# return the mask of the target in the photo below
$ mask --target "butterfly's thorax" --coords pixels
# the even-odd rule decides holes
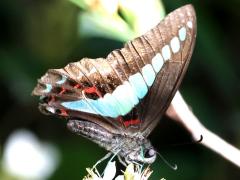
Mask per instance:
[[[126,163],[135,162],[146,163],[150,164],[154,162],[156,158],[156,153],[151,143],[148,139],[144,137],[140,134],[135,134],[134,136],[132,135],[116,135],[117,144],[114,144],[114,149],[108,150],[111,151],[115,154],[117,153],[120,157],[124,158]],[[153,153],[149,155],[149,157],[145,157],[146,153],[148,156],[149,150]]]
[[[121,142],[115,146],[118,147],[119,153],[120,155],[124,157],[124,156],[128,155],[131,151],[135,149],[136,150],[140,148],[142,146],[146,144],[150,144],[150,142],[149,140],[145,138],[140,135],[140,136],[138,135],[134,136],[122,135],[118,135],[116,138],[118,142]]]

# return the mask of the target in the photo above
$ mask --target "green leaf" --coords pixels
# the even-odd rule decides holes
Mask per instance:
[[[79,32],[81,36],[88,37],[100,36],[102,37],[123,41],[123,42],[127,41],[135,36],[134,32],[133,32],[125,21],[124,21],[117,15],[110,16],[104,15],[99,14],[99,12],[85,12],[79,15]]]
[[[87,9],[88,7],[88,6],[85,0],[68,0],[77,6],[83,9]]]

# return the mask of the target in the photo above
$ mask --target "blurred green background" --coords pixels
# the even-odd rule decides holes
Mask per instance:
[[[0,161],[4,155],[4,148],[8,138],[15,130],[23,128],[32,131],[43,142],[52,142],[58,150],[60,159],[59,164],[49,179],[81,179],[86,173],[85,168],[91,166],[99,159],[104,156],[106,152],[95,144],[81,137],[72,134],[66,128],[64,120],[44,115],[38,111],[38,99],[31,96],[31,92],[39,78],[50,68],[60,68],[70,62],[79,60],[84,57],[96,58],[97,57],[105,57],[112,49],[121,48],[124,42],[138,34],[135,24],[135,17],[123,8],[111,17],[105,14],[106,9],[102,9],[97,0],[92,0],[85,3],[80,0],[69,1],[65,0],[0,0],[0,108],[1,112],[0,119]],[[192,3],[196,10],[198,22],[198,32],[195,50],[187,73],[180,88],[184,97],[202,123],[207,127],[235,146],[240,148],[240,100],[239,96],[240,84],[240,60],[239,56],[240,48],[240,0],[234,0],[223,1],[215,0],[210,1],[204,0],[163,0],[163,6],[158,7],[159,15],[164,14],[163,7],[167,13],[187,3]],[[184,145],[184,143],[191,143],[192,141],[188,133],[179,125],[164,117],[159,125],[154,131],[150,137],[154,145],[162,155],[172,163],[176,163],[180,169],[174,171],[164,164],[159,157],[152,167],[154,171],[152,179],[159,179],[163,177],[167,179],[190,179],[203,180],[216,179],[220,180],[231,179],[240,179],[240,169],[208,149],[196,144]],[[8,174],[1,169],[0,178],[15,179]]]

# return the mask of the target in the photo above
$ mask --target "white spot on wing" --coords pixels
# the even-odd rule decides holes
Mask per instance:
[[[180,49],[180,43],[178,37],[173,37],[171,41],[170,40],[170,45],[173,53],[177,53]]]
[[[192,29],[193,25],[191,21],[188,21],[187,24],[188,27]]]
[[[46,109],[48,111],[52,113],[55,113],[55,109],[52,107],[47,106]]]
[[[162,49],[162,55],[165,61],[170,59],[171,58],[171,54],[170,50],[169,45],[165,45]]]
[[[161,55],[159,54],[161,53],[157,53],[153,58],[152,61],[152,65],[156,73],[158,73],[161,69],[164,63],[164,61]]]
[[[126,87],[125,85],[120,85],[113,91],[112,96],[119,102],[120,108],[119,107],[121,115],[125,115],[126,114],[134,107],[134,103],[132,103],[129,99],[129,91]]]
[[[136,95],[134,90],[131,85],[128,81],[124,81],[124,83],[123,84],[128,91],[129,100],[135,105],[137,105],[139,102],[137,95]]]
[[[142,69],[142,74],[145,81],[148,86],[151,86],[153,84],[155,77],[155,73],[151,64],[149,64],[145,65]]]
[[[186,39],[186,29],[187,28],[183,27],[179,30],[179,38],[182,42],[183,41]]]

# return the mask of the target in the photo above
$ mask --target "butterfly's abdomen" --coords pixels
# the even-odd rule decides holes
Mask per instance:
[[[104,128],[99,125],[96,124],[88,121],[78,120],[69,120],[67,124],[68,129],[74,133],[85,137],[89,139],[103,147],[109,150],[116,146],[118,142],[117,141],[117,135],[115,135],[109,132]]]

